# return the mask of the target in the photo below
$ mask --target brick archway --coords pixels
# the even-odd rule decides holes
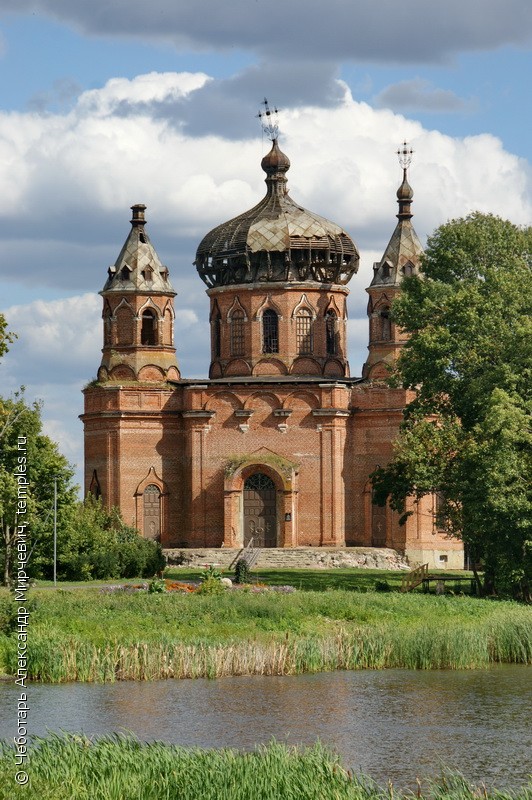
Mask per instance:
[[[226,471],[224,490],[224,547],[242,547],[249,536],[249,525],[246,533],[245,511],[249,511],[248,516],[262,521],[254,526],[262,528],[262,532],[257,531],[257,546],[292,547],[297,544],[297,490],[294,486],[297,474],[295,465],[279,457],[279,464],[272,465],[265,460],[250,457],[235,469]],[[254,498],[245,496],[248,490],[256,491],[255,483],[264,485],[270,494],[260,499],[260,489]],[[266,533],[266,522],[271,526]]]
[[[144,538],[153,538],[164,543],[167,536],[168,526],[168,509],[167,505],[168,491],[165,483],[157,474],[153,466],[152,466],[145,477],[138,485],[134,493],[135,503],[135,525]]]
[[[243,543],[245,547],[251,543],[256,547],[277,547],[277,494],[275,485],[271,478],[259,471],[254,473],[245,480],[243,487]]]

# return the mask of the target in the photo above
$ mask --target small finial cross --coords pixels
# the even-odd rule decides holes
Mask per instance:
[[[401,167],[405,170],[410,166],[412,160],[412,156],[414,152],[412,148],[409,147],[407,142],[405,140],[401,147],[397,151],[398,158]]]
[[[275,106],[272,110],[266,98],[264,100],[261,104],[264,108],[260,110],[256,116],[260,120],[263,131],[271,141],[275,141],[278,137],[279,133],[279,129],[277,120],[278,110]]]

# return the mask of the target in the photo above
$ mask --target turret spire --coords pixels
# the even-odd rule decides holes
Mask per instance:
[[[412,160],[413,151],[405,141],[403,143],[397,153],[403,172],[403,180],[397,192],[397,200],[399,205],[398,222],[386,249],[380,262],[374,263],[374,276],[370,286],[398,286],[405,274],[409,275],[417,272],[422,251],[422,247],[411,221],[413,214],[411,209],[414,193],[407,179],[407,172]]]
[[[137,381],[160,382],[179,378],[179,372],[176,364],[173,332],[174,318],[173,299],[176,294],[170,282],[168,268],[163,265],[146,231],[145,204],[138,203],[132,206],[131,229],[116,261],[108,270],[108,278],[101,293],[103,299],[104,339],[103,356],[98,375],[99,381]]]
[[[372,379],[384,379],[405,341],[403,334],[396,328],[391,315],[391,305],[400,288],[401,281],[406,277],[417,274],[423,249],[413,226],[411,206],[414,193],[408,181],[407,172],[412,160],[413,151],[405,140],[397,152],[400,165],[403,171],[403,180],[397,192],[397,200],[399,205],[398,222],[380,261],[374,264],[374,275],[368,290],[370,297],[368,307],[368,315],[370,319],[370,335],[368,359],[363,369],[363,375]]]

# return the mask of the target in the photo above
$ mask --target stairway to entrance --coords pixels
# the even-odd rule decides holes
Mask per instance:
[[[254,568],[290,569],[288,568],[301,569],[323,568],[327,569],[355,567],[373,569],[410,570],[410,566],[405,557],[396,551],[388,548],[369,548],[357,547],[335,548],[305,548],[256,548],[254,552],[259,553]],[[237,556],[241,552],[241,548],[177,548],[164,550],[169,566],[202,567],[209,563],[228,569]]]

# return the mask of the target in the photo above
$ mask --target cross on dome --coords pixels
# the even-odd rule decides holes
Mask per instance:
[[[277,140],[279,135],[278,116],[278,110],[275,106],[272,110],[266,97],[261,104],[264,108],[260,110],[256,116],[259,118],[263,132],[267,135],[269,139],[273,142]]]

